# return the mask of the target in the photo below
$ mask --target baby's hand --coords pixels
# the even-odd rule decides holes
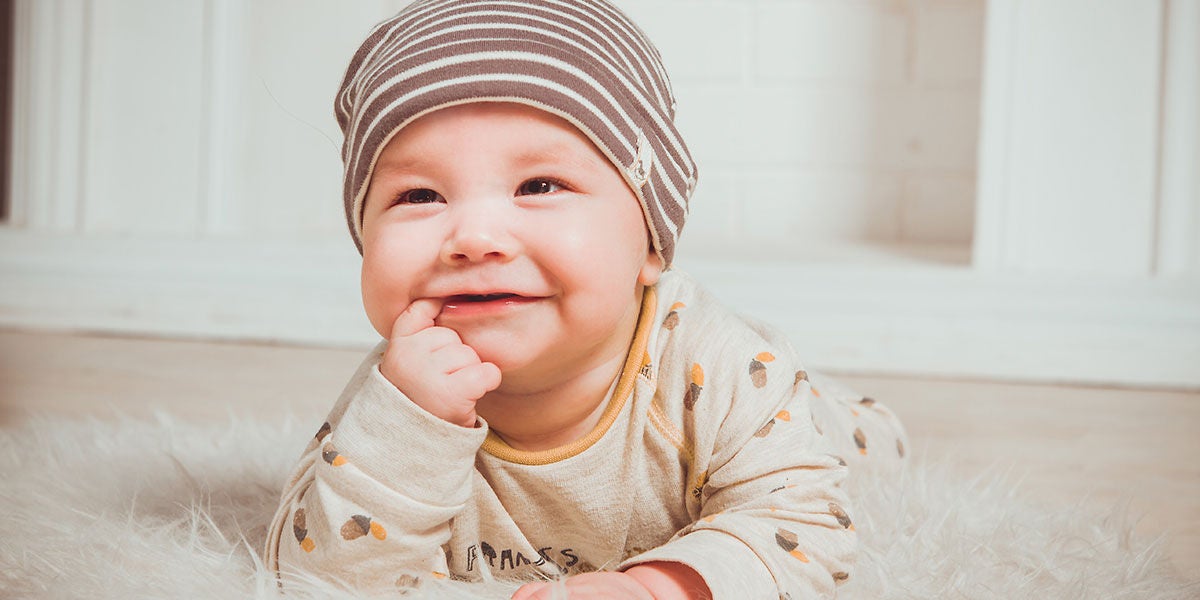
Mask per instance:
[[[464,344],[455,331],[435,324],[434,320],[441,309],[441,302],[431,299],[418,299],[408,306],[394,321],[388,346],[381,360],[380,369],[383,376],[423,409],[444,420],[466,427],[474,427],[476,422],[476,401],[500,385],[501,371],[496,365],[481,361],[474,349]]]
[[[546,600],[567,597],[573,600],[582,599],[671,600],[709,600],[712,596],[702,577],[692,568],[680,563],[668,562],[651,562],[634,566],[624,572],[596,572],[580,574],[555,582],[539,582],[524,585],[515,592],[510,600]]]
[[[510,600],[550,600],[564,598],[575,600],[655,600],[655,596],[634,577],[622,572],[592,572],[573,576],[554,582],[537,582],[524,585],[515,592]]]

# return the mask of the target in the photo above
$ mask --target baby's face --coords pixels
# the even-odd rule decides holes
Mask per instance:
[[[365,310],[376,331],[388,338],[396,317],[414,300],[430,297],[443,305],[434,323],[454,330],[485,361],[495,362],[504,375],[502,386],[547,385],[625,353],[636,325],[642,288],[657,281],[662,264],[650,246],[640,204],[615,168],[582,133],[561,118],[520,104],[476,103],[443,109],[424,116],[402,129],[388,144],[377,161],[364,205],[362,286]]]

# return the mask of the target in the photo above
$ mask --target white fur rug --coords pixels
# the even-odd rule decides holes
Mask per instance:
[[[155,421],[70,421],[42,418],[0,431],[0,598],[246,598],[274,596],[274,581],[261,568],[259,553],[282,481],[311,433],[311,419],[269,423],[244,421],[200,425],[161,416]],[[985,472],[965,481],[946,465],[934,465],[917,457],[902,480],[874,487],[852,486],[859,499],[855,519],[863,544],[857,569],[842,590],[843,598],[1200,598],[1200,581],[1189,584],[1172,578],[1159,546],[1132,537],[1132,520],[1119,509],[1102,518],[1076,510],[1047,511],[1024,499],[1007,477]],[[513,585],[469,586],[453,583],[424,591],[431,598],[504,598]],[[337,594],[313,584],[299,587],[302,597],[333,597]]]

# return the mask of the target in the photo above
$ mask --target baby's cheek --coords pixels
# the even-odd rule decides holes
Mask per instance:
[[[379,296],[364,286],[363,293],[363,304],[366,315],[373,328],[383,337],[389,337],[390,333],[390,329],[389,322],[394,322],[395,318],[389,314],[390,311],[385,310],[383,302],[379,298]]]
[[[397,317],[408,304],[405,293],[395,280],[395,275],[373,261],[364,260],[361,276],[361,287],[364,312],[375,329],[383,337],[389,337],[392,325]]]

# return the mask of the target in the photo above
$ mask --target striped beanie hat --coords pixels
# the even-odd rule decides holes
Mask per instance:
[[[335,113],[345,137],[343,148],[345,210],[349,226],[360,253],[363,204],[377,158],[393,136],[410,122],[439,108],[474,102],[513,102],[533,106],[565,119],[584,133],[617,168],[640,201],[654,247],[666,266],[670,264],[696,180],[696,165],[674,124],[675,100],[658,51],[634,23],[606,0],[418,0],[371,31],[352,59],[335,100]]]

